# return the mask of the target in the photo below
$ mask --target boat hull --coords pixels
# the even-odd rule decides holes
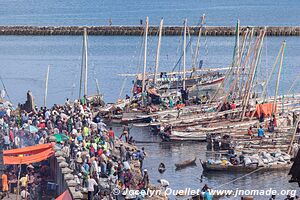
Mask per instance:
[[[203,171],[208,172],[216,171],[223,172],[242,172],[247,173],[252,172],[256,170],[259,170],[260,172],[271,171],[277,171],[286,170],[290,169],[291,165],[292,164],[282,164],[272,165],[264,167],[259,167],[255,165],[251,166],[232,165],[221,165],[209,164],[206,162],[201,162],[203,169]]]

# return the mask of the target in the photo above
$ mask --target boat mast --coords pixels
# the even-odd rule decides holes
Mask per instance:
[[[183,48],[183,90],[187,89],[186,88],[186,84],[185,82],[186,80],[186,40],[187,24],[187,19],[185,19],[184,22],[184,33]]]
[[[205,14],[203,14],[201,18],[201,24],[199,30],[197,42],[194,56],[193,61],[192,67],[195,68],[196,68],[197,57],[198,57],[200,45],[200,40],[202,33],[202,29],[204,24],[205,18]]]
[[[253,63],[252,71],[250,73],[251,76],[248,78],[250,78],[248,84],[248,88],[249,89],[245,90],[246,94],[245,101],[243,101],[241,117],[241,121],[245,120],[244,119],[247,107],[248,103],[249,105],[249,100],[253,83],[256,72],[257,67],[260,57],[262,47],[264,39],[264,37],[266,33],[266,28],[263,28],[265,29],[261,31],[259,39],[259,43],[257,44],[259,47],[257,52],[255,52],[253,61],[251,64]]]
[[[45,108],[47,104],[47,100],[48,86],[48,81],[49,77],[50,65],[49,65],[47,69],[47,71],[45,81],[45,86],[44,101],[44,106]]]
[[[277,97],[278,93],[279,84],[281,73],[283,63],[283,59],[285,50],[286,43],[285,40],[282,44],[281,51],[280,66],[279,67],[277,79],[276,86],[275,94],[272,110],[273,115],[274,113],[277,101]]]
[[[270,74],[265,84],[264,85],[262,93],[263,102],[265,102],[266,97],[267,93],[267,86],[268,86],[270,81],[271,81],[272,76],[278,63],[280,56],[280,55],[282,51],[282,45],[279,51],[275,61],[272,67],[271,73]]]
[[[84,50],[85,57],[84,55],[85,61],[84,59],[85,63],[84,62],[85,69],[84,67],[85,71],[84,87],[84,95],[86,98],[87,94],[87,89],[88,73],[88,51],[87,47],[88,49],[87,44],[87,30],[85,27],[84,32],[84,48],[85,52]]]
[[[88,69],[87,62],[88,64],[87,55],[87,30],[88,29],[84,28],[83,38],[82,55],[81,73],[80,78],[79,95],[79,99],[81,98],[82,88],[82,84],[84,78],[84,95],[88,94],[87,93],[87,73]]]
[[[147,45],[148,29],[148,22],[149,24],[148,20],[149,20],[147,16],[146,18],[145,31],[144,52],[144,56],[143,71],[142,89],[142,92],[145,92],[146,87],[145,83],[146,77],[146,72],[147,56]]]
[[[163,17],[160,22],[159,32],[158,43],[156,56],[155,67],[154,82],[153,80],[154,84],[156,84],[157,78],[158,69],[159,65],[159,59],[160,51],[161,41],[162,33],[163,21]]]

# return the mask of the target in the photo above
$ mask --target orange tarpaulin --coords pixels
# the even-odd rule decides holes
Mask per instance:
[[[20,148],[16,149],[8,150],[3,151],[3,155],[11,156],[15,155],[26,154],[35,154],[45,151],[43,150],[52,149],[54,145],[54,144],[49,143],[47,144],[42,144],[34,146],[24,147],[26,148]]]
[[[3,156],[3,162],[5,165],[22,164],[29,164],[39,162],[45,160],[55,154],[53,149],[48,149],[34,155],[26,156]]]
[[[16,164],[29,164],[39,162],[44,160],[50,157],[54,154],[53,145],[54,144],[41,144],[43,145],[39,145],[22,148],[11,150],[9,150],[3,151],[4,156],[3,157],[3,162],[5,165]]]
[[[70,190],[66,190],[65,192],[60,195],[60,196],[55,199],[56,200],[72,200],[73,199],[69,191]]]
[[[256,107],[256,114],[259,118],[263,113],[266,116],[272,116],[272,114],[275,114],[277,109],[277,105],[275,105],[275,109],[273,113],[273,103],[266,103],[264,104],[257,104]]]

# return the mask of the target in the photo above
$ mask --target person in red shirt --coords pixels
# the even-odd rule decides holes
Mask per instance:
[[[252,127],[251,125],[248,129],[248,134],[250,137],[251,138],[252,138],[253,132]]]
[[[103,151],[103,147],[101,147],[99,146],[97,153],[98,157],[100,157],[102,155]]]
[[[115,134],[114,131],[112,129],[112,127],[110,127],[110,128],[107,134],[108,134],[109,140],[110,145],[113,150],[114,147]]]
[[[232,110],[236,109],[236,105],[234,101],[233,101],[230,107],[231,107]]]
[[[12,144],[13,142],[14,144],[14,137],[15,139],[14,134],[12,128],[10,128],[9,134],[9,138]]]
[[[41,121],[38,125],[39,128],[41,129],[45,129],[46,125],[44,120],[41,120]]]

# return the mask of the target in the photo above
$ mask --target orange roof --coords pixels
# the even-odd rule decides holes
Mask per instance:
[[[3,151],[3,155],[7,155],[11,156],[15,155],[16,156],[22,154],[35,154],[48,149],[50,148],[52,149],[54,145],[55,144],[49,143],[47,144],[42,144],[34,146],[24,147],[26,148],[20,148],[16,149],[8,150]]]
[[[20,164],[29,164],[39,162],[45,160],[55,154],[53,148],[54,144],[40,144],[42,145],[31,146],[23,148],[8,150],[3,151],[3,162],[5,165]]]
[[[72,200],[73,199],[69,191],[70,190],[66,190],[65,192],[60,195],[60,196],[55,199],[56,200]]]

